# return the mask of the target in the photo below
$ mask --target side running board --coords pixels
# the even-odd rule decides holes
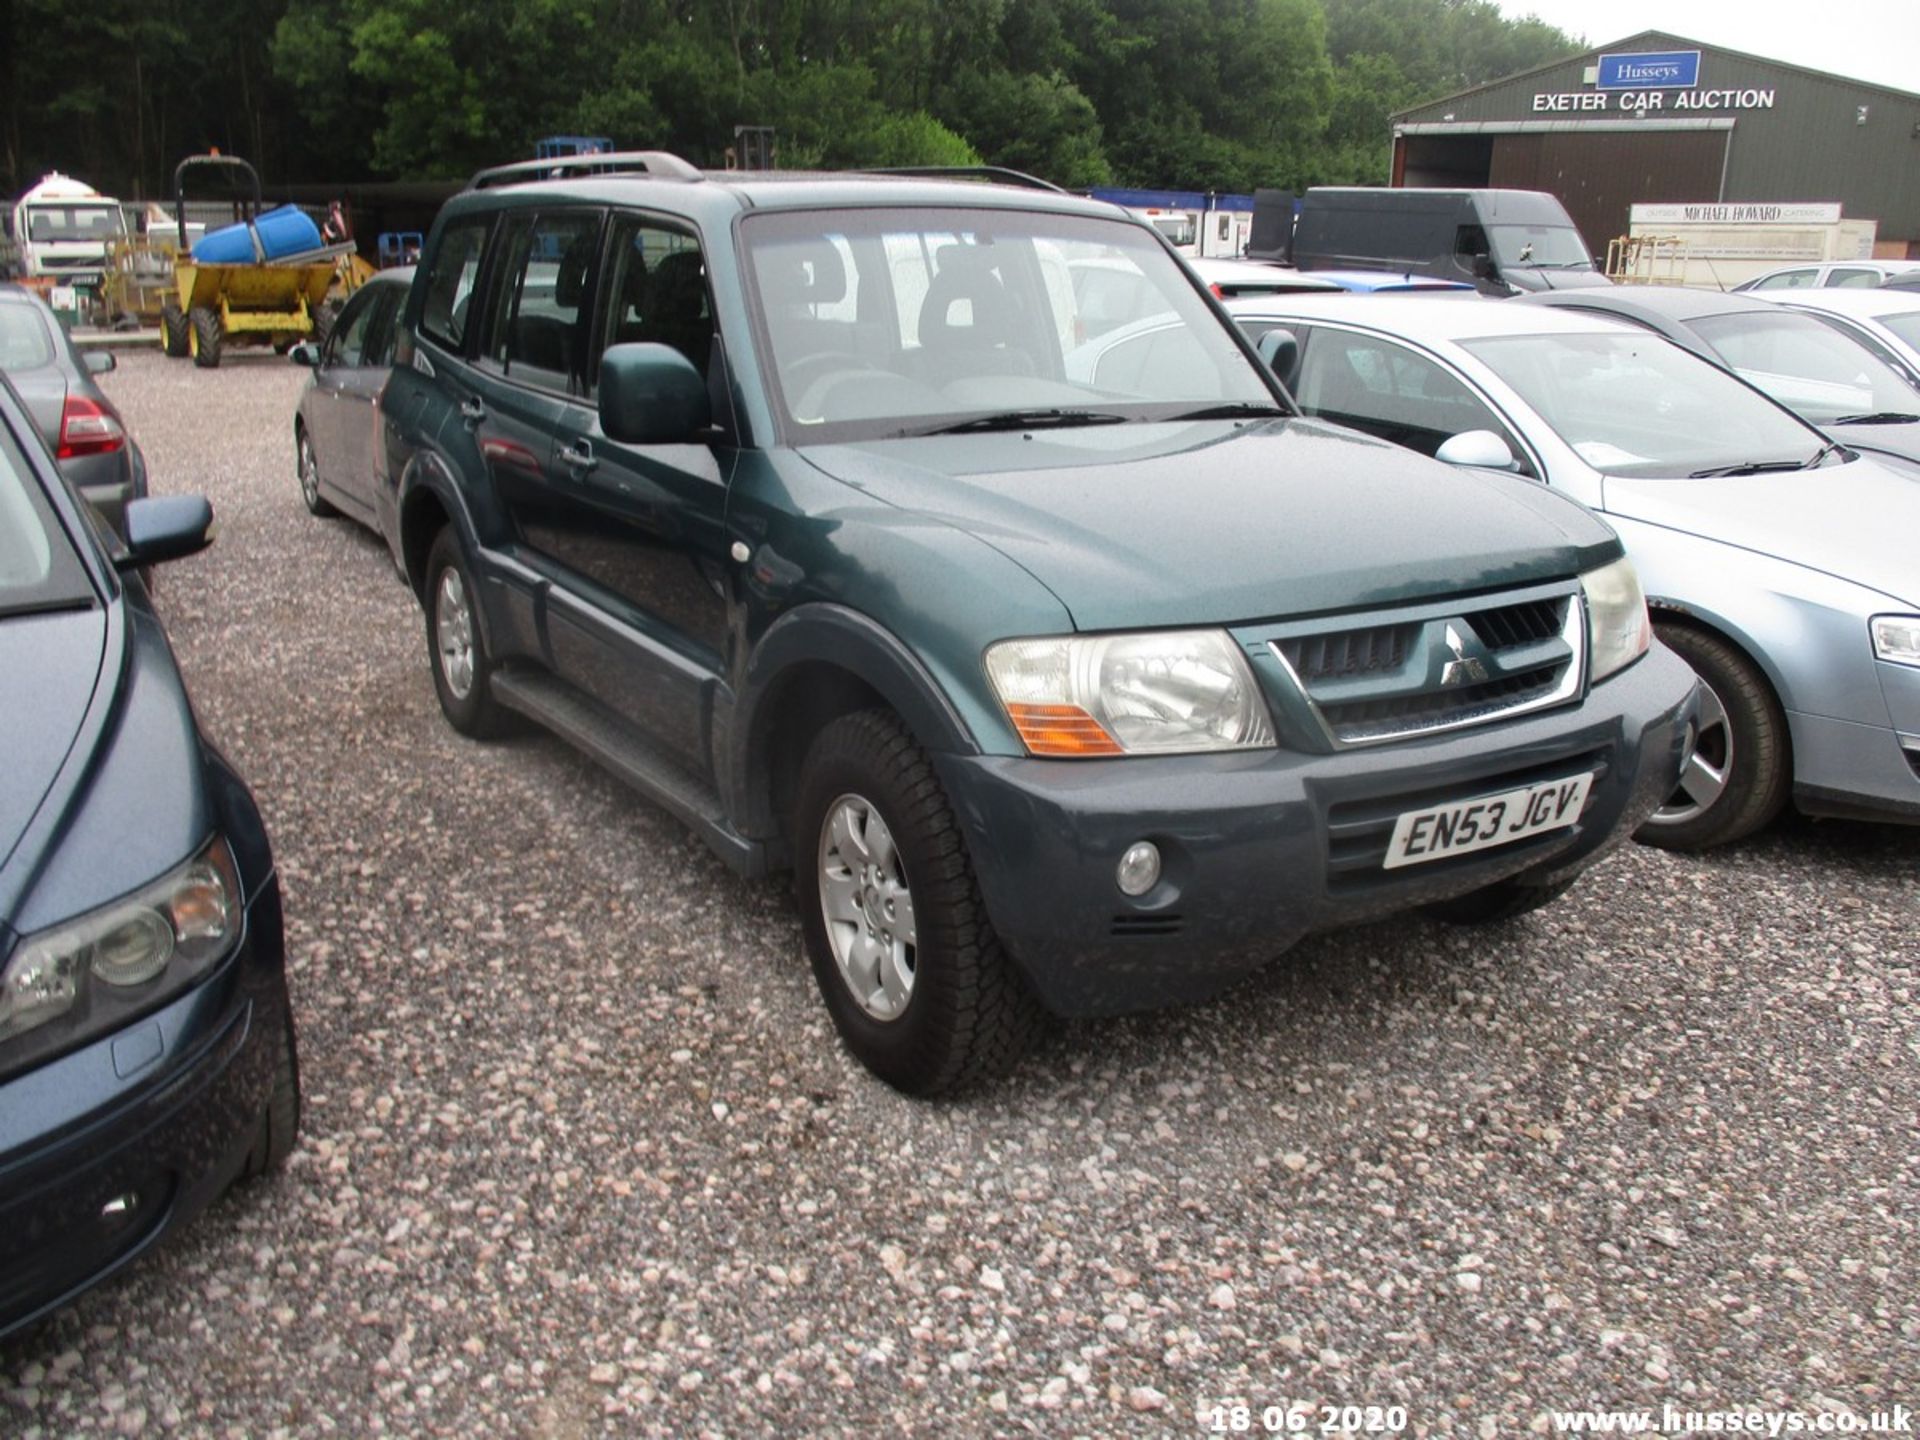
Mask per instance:
[[[538,670],[500,670],[490,680],[493,695],[501,704],[530,718],[587,755],[639,793],[686,823],[735,871],[753,879],[766,875],[769,867],[765,845],[739,835],[726,820],[718,794],[570,684]]]

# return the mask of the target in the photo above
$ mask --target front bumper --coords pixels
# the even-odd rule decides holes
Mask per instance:
[[[1793,747],[1795,804],[1805,813],[1815,816],[1920,823],[1920,667],[1876,661],[1875,668],[1892,727],[1793,712],[1788,715]]]
[[[973,862],[995,930],[1044,1003],[1062,1015],[1109,1014],[1204,999],[1312,933],[1464,894],[1511,876],[1546,885],[1576,873],[1632,832],[1672,790],[1697,720],[1696,681],[1685,663],[1657,644],[1645,659],[1591,691],[1581,705],[1449,735],[1329,755],[1263,752],[1082,762],[942,755],[935,762],[968,836]],[[1380,865],[1395,818],[1402,812],[1583,772],[1596,774],[1586,808],[1576,825],[1489,850],[1391,870]],[[1115,864],[1130,844],[1151,839],[1164,853],[1164,878],[1147,896],[1131,900],[1114,883]]]
[[[256,1138],[273,1083],[280,1027],[289,1023],[278,881],[269,879],[248,904],[246,931],[238,951],[216,973],[151,1015],[0,1085],[0,1338],[33,1323],[121,1268],[197,1214],[239,1175]]]

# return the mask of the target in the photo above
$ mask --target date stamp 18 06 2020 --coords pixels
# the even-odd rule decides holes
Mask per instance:
[[[1201,1405],[1198,1414],[1202,1429],[1209,1434],[1252,1434],[1338,1436],[1397,1435],[1408,1429],[1408,1412],[1404,1406],[1352,1405],[1281,1403],[1253,1406],[1231,1402]]]

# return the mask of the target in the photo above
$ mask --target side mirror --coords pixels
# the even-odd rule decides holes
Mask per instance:
[[[1470,264],[1471,270],[1474,276],[1479,279],[1493,279],[1496,273],[1494,262],[1490,254],[1480,253],[1472,256]]]
[[[125,553],[115,558],[115,567],[123,572],[198,553],[211,543],[212,507],[202,495],[139,498],[127,502],[124,511]]]
[[[117,368],[117,360],[111,351],[101,350],[88,350],[83,353],[83,364],[88,373],[96,375],[111,372]]]
[[[1454,435],[1441,444],[1435,454],[1435,458],[1450,465],[1474,468],[1517,471],[1518,464],[1506,441],[1494,431],[1479,429]]]
[[[321,350],[319,345],[311,341],[302,341],[291,347],[287,353],[291,362],[310,368],[317,368],[321,358]]]
[[[636,445],[688,443],[711,425],[711,408],[705,379],[679,350],[659,343],[643,342],[612,345],[602,354],[598,390],[598,408],[602,430],[613,440]]]
[[[1256,344],[1256,350],[1262,360],[1279,380],[1290,389],[1293,384],[1299,357],[1299,344],[1296,335],[1285,327],[1275,327],[1261,335]]]

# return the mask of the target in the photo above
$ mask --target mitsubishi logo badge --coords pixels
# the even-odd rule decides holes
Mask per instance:
[[[1484,682],[1489,678],[1486,668],[1480,659],[1466,655],[1466,642],[1454,626],[1450,623],[1445,629],[1444,640],[1455,657],[1446,663],[1441,673],[1440,682],[1443,687]]]

